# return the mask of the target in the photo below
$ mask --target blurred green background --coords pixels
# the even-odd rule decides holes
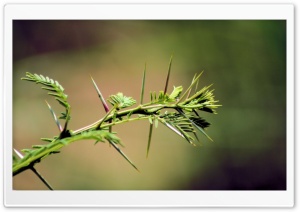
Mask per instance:
[[[146,87],[145,93],[146,101],[150,99],[149,92],[163,90],[170,58],[173,54],[173,60],[169,91],[175,86],[182,85],[187,89],[195,73],[204,72],[199,83],[199,88],[213,83],[215,96],[223,106],[217,110],[218,114],[202,114],[212,125],[206,131],[215,142],[211,142],[199,133],[203,145],[194,147],[161,124],[154,130],[149,157],[146,159],[146,153],[149,125],[147,120],[114,127],[125,146],[123,150],[142,172],[137,172],[108,144],[99,143],[94,146],[94,141],[80,141],[63,148],[61,154],[53,155],[45,159],[36,167],[55,189],[60,190],[286,190],[286,22],[279,20],[171,20],[167,21],[155,20],[108,20],[104,21],[48,20],[14,20],[13,26],[13,146],[17,149],[29,148],[35,144],[42,144],[41,137],[53,137],[59,133],[44,100],[49,102],[58,115],[63,109],[36,84],[20,80],[27,71],[44,75],[57,80],[65,89],[72,107],[72,118],[69,129],[75,130],[91,123],[103,117],[105,113],[90,79],[91,74],[105,97],[121,92],[138,100],[140,93],[142,74],[146,62],[147,66]],[[47,189],[32,172],[26,171],[13,178],[13,188],[20,190],[43,190]]]

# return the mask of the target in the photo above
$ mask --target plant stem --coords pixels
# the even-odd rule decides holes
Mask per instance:
[[[49,105],[48,106],[55,119],[58,126],[61,132],[59,136],[53,139],[49,139],[51,143],[41,146],[37,149],[29,150],[23,158],[13,164],[13,176],[14,176],[28,169],[33,170],[45,184],[49,189],[53,189],[49,185],[38,173],[33,166],[49,155],[56,152],[66,145],[79,140],[93,139],[97,142],[107,140],[134,168],[138,170],[125,154],[121,151],[117,145],[120,144],[119,138],[110,132],[112,126],[128,122],[154,118],[157,123],[159,121],[180,136],[184,138],[191,144],[194,139],[188,133],[195,133],[194,128],[197,129],[211,140],[213,140],[205,133],[201,123],[204,121],[198,118],[199,115],[196,113],[197,117],[193,117],[189,113],[196,110],[204,110],[215,113],[213,109],[222,105],[216,105],[212,91],[208,91],[209,85],[190,96],[192,87],[196,85],[202,73],[195,75],[189,87],[179,99],[179,96],[182,90],[182,86],[178,87],[168,96],[167,91],[172,61],[171,56],[164,92],[161,91],[157,97],[155,92],[154,97],[151,95],[151,101],[143,105],[145,82],[146,66],[143,74],[142,83],[142,89],[140,97],[140,105],[130,109],[120,110],[123,108],[130,107],[136,102],[134,99],[126,97],[121,93],[110,97],[110,102],[113,106],[110,110],[93,79],[91,79],[104,106],[106,113],[104,117],[89,125],[73,131],[67,129],[68,123],[70,119],[70,106],[66,100],[66,95],[61,94],[63,90],[61,86],[44,80],[40,82],[46,83],[51,91],[55,88],[61,93],[55,93],[51,95],[58,96],[56,99],[65,107],[66,111],[62,116],[66,121],[63,129],[59,124],[53,111]],[[150,132],[148,137],[147,156],[149,152],[152,132],[153,128],[153,124],[151,121]],[[30,76],[29,81],[39,82],[44,77],[37,75]],[[173,109],[175,113],[161,113],[165,109]],[[203,122],[207,125],[209,123]],[[201,122],[199,126],[199,121]]]
[[[116,118],[121,118],[128,115],[129,114],[130,114],[151,115],[162,109],[171,108],[175,109],[175,108],[179,106],[174,104],[166,105],[154,103],[147,103],[149,104],[140,105],[135,108],[122,111],[118,112],[116,112]],[[99,123],[106,122],[112,120],[114,115],[112,114],[107,116],[95,122],[94,123],[79,129],[78,129],[72,132],[76,135],[84,131],[94,129],[97,125],[98,127]],[[103,125],[102,129],[108,126],[112,126],[116,124],[114,123],[109,124]],[[139,118],[135,119],[133,120],[139,120],[137,119]],[[150,110],[151,108],[151,111],[147,111]]]

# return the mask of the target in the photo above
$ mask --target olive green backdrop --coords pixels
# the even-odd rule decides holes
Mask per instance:
[[[146,62],[147,68],[145,95],[146,101],[150,99],[149,92],[163,90],[170,58],[173,54],[173,60],[169,91],[175,86],[182,85],[187,88],[195,73],[204,72],[200,80],[199,88],[213,83],[216,98],[223,106],[217,110],[218,114],[202,114],[212,124],[206,132],[214,139],[213,143],[200,134],[202,145],[195,148],[160,123],[154,131],[149,157],[146,159],[146,152],[149,124],[146,120],[114,127],[125,146],[123,150],[142,172],[137,172],[111,147],[107,143],[94,145],[94,141],[80,141],[63,148],[60,154],[50,156],[40,163],[36,167],[55,189],[62,190],[286,190],[286,22],[279,20],[233,20],[215,21],[211,20],[171,21],[59,21],[19,21],[15,20],[13,26],[13,145],[18,150],[30,147],[35,144],[42,144],[41,137],[53,137],[59,133],[44,100],[49,102],[58,115],[63,109],[38,85],[20,80],[27,71],[44,75],[57,80],[65,89],[72,107],[72,118],[69,129],[75,130],[91,123],[103,117],[105,113],[90,79],[91,74],[105,97],[121,92],[138,100],[140,93],[142,74]],[[24,190],[43,190],[47,189],[32,172],[28,171],[13,177],[13,189]]]

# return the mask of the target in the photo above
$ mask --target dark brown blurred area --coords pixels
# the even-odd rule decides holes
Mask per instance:
[[[60,154],[50,156],[37,165],[37,168],[56,190],[286,190],[286,22],[279,20],[231,20],[225,21],[195,20],[177,21],[105,20],[14,20],[13,28],[13,147],[19,150],[43,143],[40,137],[53,137],[59,133],[44,100],[49,102],[58,115],[63,109],[38,85],[20,80],[27,71],[48,76],[58,81],[65,89],[72,107],[70,129],[75,130],[92,123],[106,115],[90,79],[90,74],[95,80],[106,99],[111,95],[120,92],[139,101],[142,73],[146,62],[147,66],[145,101],[150,101],[150,91],[163,91],[170,57],[173,54],[173,60],[169,91],[175,86],[182,85],[186,89],[189,85],[195,73],[204,72],[200,79],[199,89],[212,83],[215,95],[222,105],[216,115],[202,113],[203,117],[212,124],[206,132],[215,140],[211,142],[199,133],[202,146],[194,147],[161,124],[154,130],[149,157],[146,159],[146,153],[149,125],[147,121],[124,124],[113,128],[126,147],[122,149],[142,172],[137,172],[111,147],[107,143],[94,145],[94,141],[80,141],[63,148]],[[43,190],[47,189],[32,172],[28,171],[14,177],[13,187],[18,190]]]
[[[109,22],[103,21],[84,21],[76,20],[72,21],[64,20],[59,21],[53,20],[44,20],[42,21],[14,21],[13,29],[14,33],[14,60],[18,60],[33,55],[59,51],[75,51],[89,46],[96,45],[100,42],[108,42],[118,38],[118,34],[115,28],[110,26]]]

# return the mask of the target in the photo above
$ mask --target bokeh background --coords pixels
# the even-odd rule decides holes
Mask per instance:
[[[126,146],[123,150],[141,171],[137,172],[111,147],[107,143],[94,145],[94,141],[90,140],[77,142],[62,149],[61,153],[47,158],[35,166],[56,190],[286,190],[286,22],[279,20],[171,20],[167,21],[155,20],[92,20],[88,21],[66,20],[14,20],[13,28],[13,147],[19,150],[30,147],[35,144],[43,144],[40,137],[53,137],[59,133],[44,100],[49,102],[58,115],[63,109],[38,85],[20,80],[27,71],[44,75],[57,80],[65,89],[72,107],[72,118],[69,129],[75,130],[91,123],[103,117],[105,113],[90,79],[91,74],[105,97],[121,92],[138,100],[140,93],[142,74],[146,62],[147,68],[145,99],[149,100],[149,92],[163,90],[170,58],[173,54],[173,60],[169,91],[175,86],[182,85],[187,89],[195,73],[204,72],[200,80],[200,87],[213,83],[215,96],[223,106],[218,109],[218,115],[202,114],[212,125],[206,131],[215,142],[208,141],[203,135],[198,134],[203,143],[195,148],[160,123],[154,131],[149,157],[146,159],[146,153],[149,125],[148,121],[133,122],[113,128]],[[13,189],[22,190],[48,190],[30,170],[13,177]]]

